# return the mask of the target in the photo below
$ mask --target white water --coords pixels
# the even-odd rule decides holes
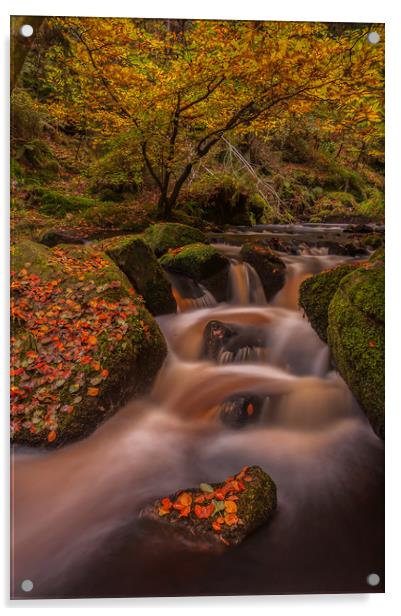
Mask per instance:
[[[25,577],[33,580],[45,596],[68,591],[82,575],[90,576],[104,545],[109,545],[116,530],[135,526],[140,507],[153,498],[202,481],[217,481],[238,470],[245,464],[259,464],[272,475],[278,486],[279,508],[276,534],[266,535],[268,541],[278,542],[283,550],[291,548],[288,538],[303,518],[303,502],[328,503],[334,525],[345,493],[354,491],[350,468],[367,489],[377,476],[377,461],[381,456],[382,444],[374,434],[341,378],[330,370],[328,350],[294,305],[300,281],[311,273],[340,261],[337,256],[286,257],[288,269],[287,284],[271,304],[255,299],[254,288],[261,288],[250,269],[234,262],[231,272],[232,304],[181,306],[179,314],[160,317],[158,321],[169,343],[169,356],[148,398],[129,404],[87,439],[51,453],[16,451],[13,457],[13,548],[15,589]],[[218,365],[201,358],[203,329],[210,320],[259,328],[265,345],[254,353],[244,351],[242,363],[235,357],[228,357]],[[260,424],[234,432],[223,426],[218,417],[218,406],[227,396],[249,390],[267,397]],[[150,549],[147,542],[145,552],[133,553],[127,567],[135,567],[140,579],[140,561]],[[157,536],[148,540],[157,565]],[[128,594],[143,591],[130,580]],[[255,549],[255,562],[265,557]],[[118,586],[117,573],[108,577]],[[141,530],[135,540],[141,545]],[[122,559],[117,555],[115,563],[116,568]],[[221,573],[223,581],[231,576]]]

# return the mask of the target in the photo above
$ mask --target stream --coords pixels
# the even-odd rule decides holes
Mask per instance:
[[[12,458],[13,556],[13,594],[14,598],[156,596],[365,592],[384,592],[384,449],[349,390],[331,364],[329,351],[297,307],[299,284],[308,276],[351,259],[320,248],[304,248],[300,254],[280,254],[287,266],[286,286],[268,304],[255,269],[239,260],[240,247],[216,237],[215,247],[230,259],[230,302],[218,304],[211,294],[197,285],[184,293],[178,280],[173,282],[179,312],[157,318],[169,346],[169,354],[148,397],[128,404],[86,439],[50,452],[15,447]],[[246,538],[242,544],[218,554],[198,550],[182,541],[172,541],[165,529],[155,533],[153,527],[137,516],[143,504],[202,481],[217,482],[253,463],[261,466],[276,481],[279,505],[272,521]],[[210,321],[239,325],[243,334],[243,345],[235,351],[223,351],[216,362],[202,360],[203,332]],[[220,405],[227,397],[248,391],[264,400],[258,419],[237,430],[220,421]],[[367,575],[377,573],[382,580],[375,588],[367,585]],[[28,596],[19,587],[25,578],[35,584]],[[257,331],[258,344],[247,334]],[[296,233],[308,233],[300,225]]]

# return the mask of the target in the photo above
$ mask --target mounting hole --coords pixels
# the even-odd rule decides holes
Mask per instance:
[[[377,44],[380,40],[380,36],[377,32],[373,31],[368,33],[367,38],[368,42],[372,44]]]
[[[373,586],[377,586],[380,582],[380,577],[379,575],[375,573],[372,573],[367,576],[367,581],[368,585]]]
[[[32,591],[34,585],[32,581],[29,579],[25,579],[21,584],[21,588],[24,592],[28,592]]]
[[[32,26],[28,24],[23,24],[25,25],[22,25],[19,31],[22,36],[25,37],[30,37],[33,35],[33,31],[34,31]]]

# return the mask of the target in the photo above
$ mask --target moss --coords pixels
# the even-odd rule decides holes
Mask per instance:
[[[160,262],[163,267],[168,270],[176,273],[185,275],[198,282],[218,272],[227,265],[227,260],[213,247],[209,245],[198,243],[194,243],[172,251],[167,253],[161,257]]]
[[[382,235],[374,234],[376,235],[371,234],[373,235],[368,235],[367,237],[363,238],[362,243],[364,247],[376,249],[384,245],[384,238]]]
[[[121,231],[141,232],[146,228],[149,223],[148,218],[148,212],[140,208],[126,204],[122,204],[110,202],[106,203],[99,203],[82,213],[82,220],[87,223],[94,225],[103,229],[117,229]]]
[[[200,242],[205,243],[207,240],[203,232],[198,229],[179,223],[160,223],[149,226],[145,231],[144,238],[151,247],[157,256],[161,256],[169,250],[186,245]]]
[[[63,327],[68,328],[69,342],[74,335],[71,348],[80,348],[83,331],[88,327],[96,312],[97,302],[112,302],[106,306],[102,303],[100,309],[104,315],[113,314],[110,329],[96,331],[97,341],[91,352],[90,362],[84,365],[79,361],[72,363],[64,355],[69,353],[67,348],[63,352],[64,360],[56,359],[60,353],[56,347],[50,351],[53,338],[44,343],[36,325],[32,327],[29,320],[24,319],[13,328],[13,350],[23,363],[26,349],[34,349],[45,364],[54,359],[56,368],[61,360],[62,385],[56,389],[60,409],[55,411],[57,438],[50,446],[58,446],[68,441],[85,436],[115,411],[132,396],[144,393],[150,386],[167,353],[167,347],[158,325],[145,307],[140,297],[135,295],[128,279],[109,257],[100,251],[79,246],[58,246],[51,250],[35,242],[27,241],[15,246],[12,256],[12,269],[18,272],[26,269],[26,275],[34,274],[39,277],[35,284],[35,289],[48,282],[56,281],[57,292],[46,305],[47,314],[42,322],[46,325],[49,310],[60,311],[60,303],[64,305],[72,299],[78,303],[77,310],[67,308],[67,314],[63,319]],[[26,405],[21,429],[14,434],[14,442],[35,445],[48,445],[45,416],[48,410],[46,402],[38,402],[34,407]],[[99,374],[92,364],[97,363],[109,373],[99,385],[99,394],[95,397],[88,396],[85,392]],[[42,385],[42,372],[37,373],[30,368],[31,387],[27,401],[31,399]],[[29,311],[39,315],[44,306],[34,296],[29,296]],[[77,381],[81,382],[78,402],[76,390],[70,391]],[[57,327],[57,335],[63,335],[61,321],[50,327]],[[32,432],[29,425],[33,418],[40,429]],[[74,405],[72,414],[62,411],[65,405]],[[46,385],[54,394],[54,384],[50,382]],[[16,376],[13,383],[18,386],[20,377]],[[95,302],[93,309],[89,309],[91,302]]]
[[[146,305],[150,312],[155,315],[176,312],[176,303],[173,297],[171,286],[153,252],[146,242],[140,236],[134,235],[115,238],[103,241],[101,245],[106,252],[126,275],[136,290],[143,296]]]
[[[262,244],[255,242],[248,242],[242,245],[240,254],[243,260],[251,265],[256,271],[261,281],[265,294],[267,300],[271,300],[278,291],[284,286],[285,280],[285,264],[273,251]]]
[[[188,516],[180,518],[179,511],[173,508],[168,515],[159,516],[159,509],[162,505],[161,498],[146,507],[141,511],[141,517],[154,520],[163,525],[168,525],[169,529],[188,536],[193,540],[209,544],[210,546],[223,544],[227,546],[239,544],[243,539],[260,526],[270,520],[277,506],[277,495],[276,486],[271,477],[258,466],[251,466],[246,468],[246,476],[248,480],[242,482],[244,488],[237,493],[238,500],[235,501],[237,506],[237,513],[240,523],[230,525],[222,524],[220,532],[213,530],[212,523],[217,518],[217,514],[206,518],[199,518],[194,514],[194,500],[199,497],[205,497],[206,493],[196,488],[187,488],[172,494],[167,498],[174,503],[183,491],[192,496],[191,510]],[[208,484],[213,491],[226,488],[229,479],[225,482]],[[240,480],[235,476],[230,479]],[[207,499],[203,505],[207,505]]]
[[[328,340],[337,368],[366,413],[374,430],[380,437],[384,438],[384,344],[384,267],[380,262],[370,263],[344,278],[330,303],[328,317]]]
[[[312,326],[323,341],[327,343],[328,309],[331,301],[342,279],[358,266],[354,264],[343,264],[332,269],[322,272],[303,281],[300,287],[299,303],[305,312]]]
[[[94,207],[97,202],[91,198],[74,195],[70,195],[39,186],[32,186],[27,189],[29,194],[29,198],[32,203],[36,204],[41,213],[58,217],[63,217],[68,213],[82,212]]]

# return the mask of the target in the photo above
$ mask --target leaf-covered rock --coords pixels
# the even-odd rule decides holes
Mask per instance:
[[[385,409],[384,404],[385,389],[384,360],[385,348],[384,325],[384,291],[385,279],[383,261],[370,261],[347,276],[343,278],[329,306],[327,337],[337,368],[364,410],[374,430],[380,437],[384,438]]]
[[[104,241],[100,244],[107,254],[126,275],[137,292],[143,296],[146,306],[151,313],[155,315],[170,313],[176,311],[176,303],[172,293],[171,285],[151,248],[142,238],[136,235],[129,235]]]
[[[205,234],[200,230],[181,223],[159,223],[149,226],[144,233],[144,238],[158,257],[159,257],[169,250],[184,246],[188,244],[203,243],[207,241]]]
[[[246,242],[242,247],[240,252],[242,259],[251,265],[256,271],[261,281],[267,301],[271,300],[278,291],[284,286],[285,280],[285,264],[272,250],[261,244],[256,242]]]
[[[175,533],[191,539],[200,546],[236,545],[257,528],[270,520],[277,506],[276,486],[270,476],[258,466],[244,467],[237,475],[227,478],[225,482],[211,483],[201,483],[199,488],[188,488],[177,492],[167,497],[158,499],[141,510],[141,517],[152,520],[169,527]]]
[[[11,293],[12,336],[11,341],[11,432],[14,443],[57,445],[86,435],[130,397],[144,392],[149,388],[166,355],[166,344],[158,326],[119,268],[103,252],[79,246],[59,246],[51,250],[32,241],[25,241],[15,246],[12,252]]]

